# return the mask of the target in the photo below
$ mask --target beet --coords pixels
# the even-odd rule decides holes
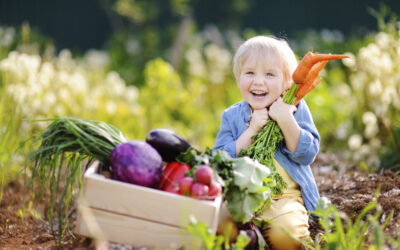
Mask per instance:
[[[159,153],[148,143],[141,141],[128,141],[130,142],[123,143],[114,148],[111,154],[111,165],[114,179],[125,182],[153,188],[157,187],[161,179],[162,173],[162,159]]]

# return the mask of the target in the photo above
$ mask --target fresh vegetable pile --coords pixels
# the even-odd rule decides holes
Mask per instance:
[[[203,200],[213,200],[223,194],[235,220],[245,223],[253,217],[254,212],[263,207],[271,197],[271,183],[270,172],[268,168],[247,158],[232,159],[224,150],[215,152],[207,148],[204,153],[192,148],[188,142],[174,132],[164,129],[157,129],[149,132],[145,141],[129,141],[114,127],[103,122],[72,118],[52,119],[46,131],[37,138],[41,143],[38,149],[30,155],[34,162],[32,180],[39,178],[42,190],[49,190],[51,195],[48,217],[53,222],[53,205],[56,205],[60,240],[68,225],[68,207],[72,197],[67,195],[75,188],[74,183],[81,187],[81,177],[85,169],[93,160],[97,160],[101,163],[102,171],[107,170],[111,171],[113,179],[120,181],[157,189],[176,194]],[[65,186],[61,195],[57,192],[61,186],[63,182]],[[63,168],[67,168],[67,176],[62,175],[66,172]]]

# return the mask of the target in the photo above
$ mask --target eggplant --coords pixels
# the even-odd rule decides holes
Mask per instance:
[[[182,152],[185,152],[191,145],[184,139],[173,131],[168,129],[162,128],[158,128],[160,129],[155,129],[150,131],[146,136],[145,141],[155,148],[161,156],[163,161],[168,162],[175,161],[176,157]]]

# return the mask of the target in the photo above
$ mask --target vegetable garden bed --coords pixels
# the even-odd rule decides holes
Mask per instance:
[[[104,175],[98,173],[99,162],[95,161],[84,174],[82,191],[78,203],[78,215],[76,232],[84,236],[143,247],[178,247],[192,241],[192,237],[186,229],[192,217],[203,222],[215,233],[218,223],[219,210],[222,198],[218,197],[212,201],[195,199],[158,190],[121,182],[106,178]]]

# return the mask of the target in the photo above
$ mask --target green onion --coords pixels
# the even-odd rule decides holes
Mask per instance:
[[[81,178],[84,171],[94,159],[101,162],[103,167],[109,168],[111,151],[118,145],[123,142],[127,141],[121,132],[113,126],[100,121],[95,121],[76,118],[55,118],[41,121],[52,121],[45,131],[36,138],[35,141],[40,141],[40,145],[38,149],[30,154],[29,158],[34,162],[32,170],[32,176],[31,178],[32,186],[37,177],[39,180],[39,199],[43,197],[45,190],[48,190],[50,198],[48,201],[49,209],[47,214],[53,235],[57,237],[53,227],[54,206],[57,210],[58,228],[58,242],[60,245],[64,234],[68,227],[69,206],[73,193],[76,188],[81,189]],[[62,184],[63,191],[60,194],[59,190]]]

